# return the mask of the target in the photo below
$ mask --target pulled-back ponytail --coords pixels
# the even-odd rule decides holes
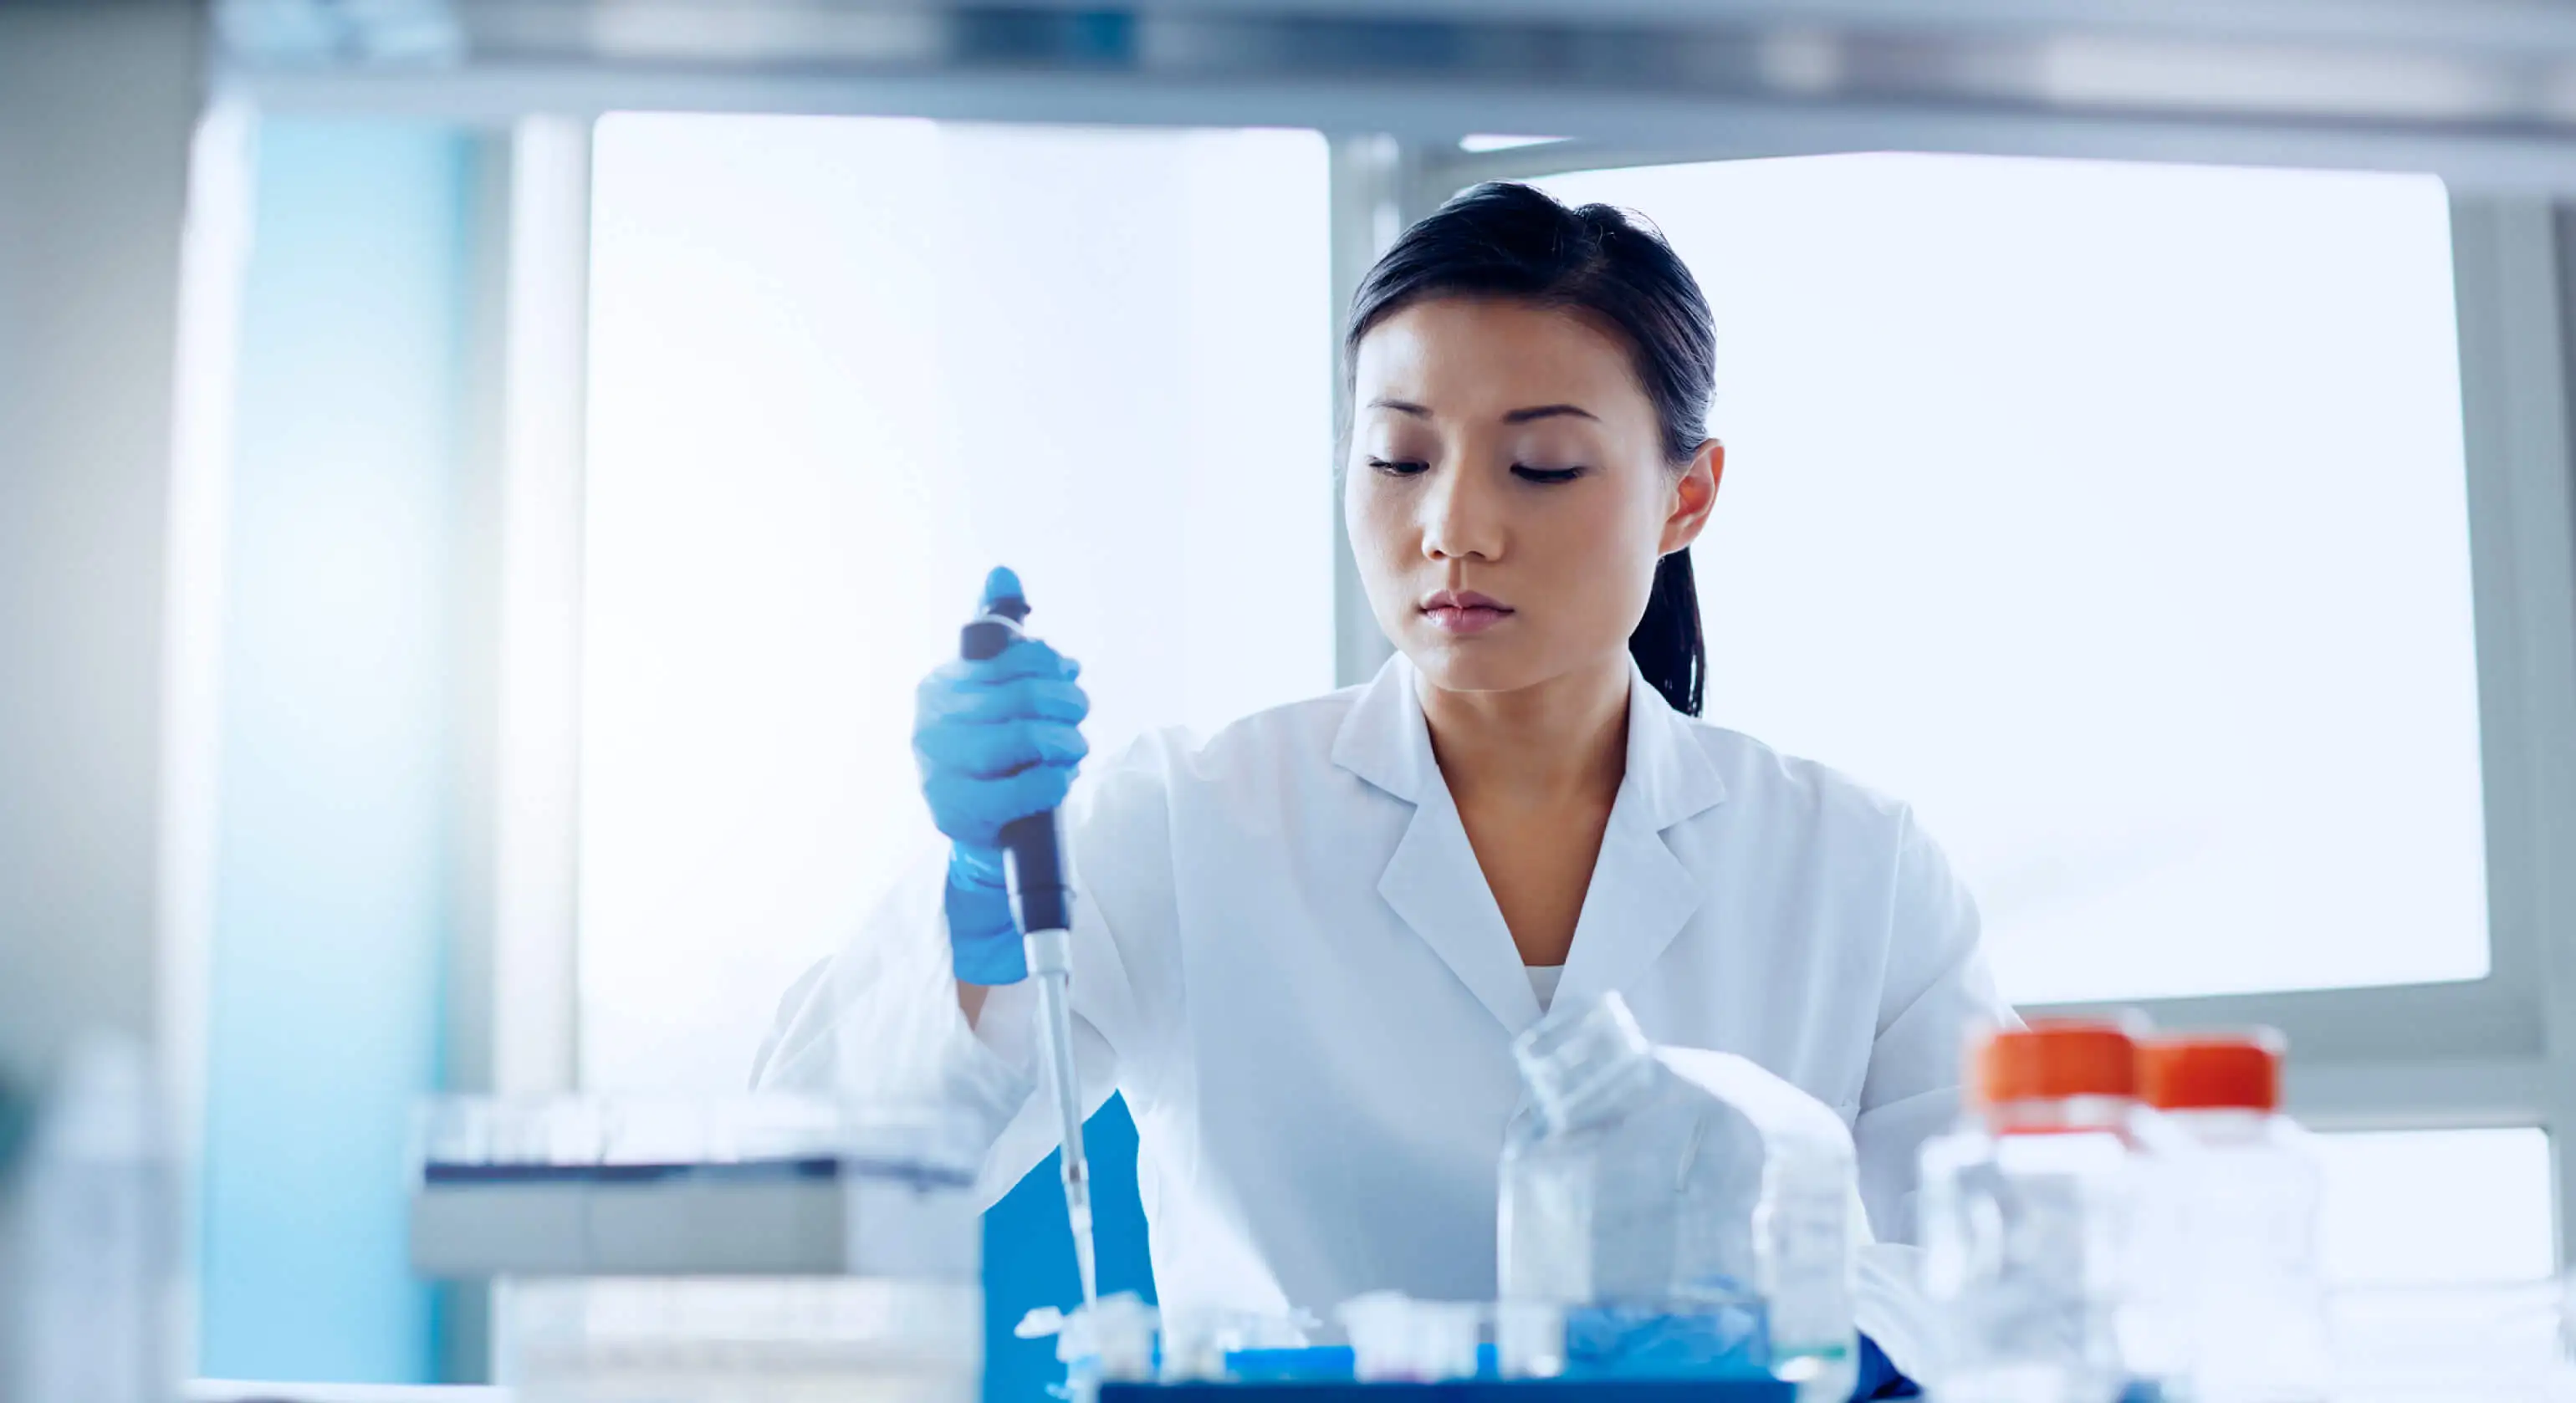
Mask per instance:
[[[1706,656],[1694,571],[1687,547],[1659,559],[1646,609],[1629,640],[1629,649],[1644,676],[1676,710],[1692,716],[1700,715],[1704,698]]]
[[[1629,343],[1635,373],[1656,413],[1664,456],[1676,472],[1687,465],[1706,439],[1705,416],[1714,387],[1715,340],[1712,314],[1694,277],[1658,233],[1612,206],[1595,204],[1572,209],[1531,186],[1488,182],[1461,193],[1405,232],[1371,270],[1354,297],[1344,344],[1344,376],[1349,379],[1366,331],[1406,305],[1439,295],[1498,296],[1582,310],[1615,326]],[[1659,560],[1647,605],[1628,642],[1643,677],[1678,711],[1697,716],[1703,700],[1707,658],[1692,567],[1686,547]]]

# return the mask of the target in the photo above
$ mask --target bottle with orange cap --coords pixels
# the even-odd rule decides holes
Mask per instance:
[[[1923,1152],[1919,1207],[1926,1293],[1945,1321],[1945,1351],[1933,1391],[1947,1403],[2115,1403],[2131,1381],[2120,1344],[2121,1311],[2127,1296],[2132,1212],[2145,1145],[2157,1135],[2140,1098],[2136,1029],[2124,1022],[2066,1020],[1984,1032],[1969,1051],[1965,1114],[1956,1130],[1928,1141]]]
[[[2313,1403],[2327,1396],[2331,1373],[2325,1292],[2318,1251],[2323,1172],[2305,1132],[2281,1111],[2282,1038],[2269,1029],[2239,1034],[2159,1036],[2140,1042],[2140,1091],[2166,1128],[2187,1144],[2187,1152],[2159,1156],[2149,1175],[2140,1234],[2139,1283],[2149,1325],[2169,1332],[2189,1395],[2200,1403]]]

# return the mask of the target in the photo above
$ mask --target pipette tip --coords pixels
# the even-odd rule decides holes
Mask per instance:
[[[1098,1300],[1093,1227],[1088,1207],[1068,1204],[1069,1218],[1080,1277],[1084,1304],[1093,1306]]]

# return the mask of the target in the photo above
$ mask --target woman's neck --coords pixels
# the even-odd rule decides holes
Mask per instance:
[[[1420,695],[1436,760],[1455,801],[1463,805],[1485,800],[1514,804],[1549,804],[1588,799],[1605,805],[1616,795],[1625,771],[1629,683],[1628,658],[1623,649],[1616,657],[1507,693],[1448,691],[1424,681]]]

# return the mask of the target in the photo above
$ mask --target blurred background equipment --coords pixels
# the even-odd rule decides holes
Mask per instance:
[[[44,1094],[0,1101],[0,1245],[15,1273],[0,1282],[0,1353],[8,1399],[94,1398],[111,1403],[162,1403],[176,1387],[174,1284],[179,1259],[167,1114],[142,1054],[130,1041],[95,1037],[73,1046]]]
[[[973,1137],[950,1116],[768,1095],[710,1100],[445,1098],[426,1107],[410,1234],[412,1265],[423,1275],[491,1280],[501,1348],[496,1371],[517,1398],[664,1403],[688,1399],[857,1397],[963,1403],[978,1393],[982,1338]]]
[[[2338,1284],[2524,1294],[2568,1260],[2576,1177],[2556,1168],[2576,1106],[2576,575],[2566,271],[2576,253],[2576,10],[2523,0],[2179,3],[1862,0],[1184,0],[1106,7],[669,0],[131,0],[0,6],[0,1083],[19,1089],[6,1196],[30,1194],[47,1123],[72,1124],[86,1047],[121,1046],[166,1170],[97,1181],[160,1200],[178,1309],[96,1321],[182,1373],[400,1384],[490,1377],[488,1294],[415,1279],[406,1252],[411,1105],[424,1094],[736,1090],[779,989],[823,951],[914,833],[899,716],[942,631],[852,615],[886,577],[948,599],[1001,558],[1048,579],[1051,632],[1092,666],[1099,748],[1173,720],[1206,724],[1368,674],[1382,654],[1332,509],[1333,323],[1357,276],[1402,225],[1474,180],[1511,177],[1647,209],[1699,271],[1726,330],[1718,418],[1735,466],[1701,569],[1715,657],[1710,713],[1916,798],[1979,892],[2008,994],[2069,1013],[2137,1002],[2167,1027],[2278,1026],[2299,1051],[2285,1084],[2324,1175],[2323,1271]],[[1025,1400],[1054,1364],[1009,1323],[1075,1291],[1050,1165],[986,1220],[987,1389]],[[1124,1110],[1092,1125],[1104,1290],[1150,1290]],[[1163,585],[1222,557],[1271,628],[1239,654],[1166,641],[1221,638]],[[0,1291],[31,1300],[57,1248],[0,1237]],[[16,1334],[0,1336],[0,1378],[38,1367]]]

